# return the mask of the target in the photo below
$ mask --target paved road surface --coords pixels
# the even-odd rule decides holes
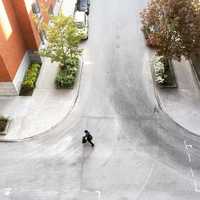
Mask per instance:
[[[200,200],[199,172],[200,162],[198,143],[195,137],[190,135],[179,127],[160,111],[155,106],[149,94],[149,82],[144,76],[145,57],[149,53],[144,44],[141,32],[138,13],[145,4],[145,0],[93,0],[91,9],[90,22],[90,34],[89,39],[85,46],[85,65],[83,71],[79,98],[72,114],[54,129],[45,135],[22,143],[0,143],[0,200],[111,200]],[[82,147],[80,140],[82,132],[86,128],[94,134],[96,146],[94,150],[89,146]]]

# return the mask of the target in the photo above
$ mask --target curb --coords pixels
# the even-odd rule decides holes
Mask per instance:
[[[196,137],[200,138],[200,135],[197,134],[188,129],[182,125],[172,118],[169,114],[165,109],[163,105],[162,106],[161,101],[157,91],[158,90],[154,88],[155,94],[155,99],[157,100],[160,110],[164,113],[165,113],[168,118],[181,128],[188,132],[190,134]]]
[[[150,51],[148,50],[144,57],[143,66],[143,75],[145,76],[144,81],[147,81],[148,82],[148,86],[147,90],[150,91],[149,96],[148,94],[149,98],[152,98],[153,102],[154,105],[155,103],[155,109],[159,109],[162,110],[160,99],[159,100],[158,95],[156,91],[154,79],[153,81],[153,75],[151,65],[151,58],[153,54],[152,51]]]
[[[195,82],[196,82],[200,90],[200,80],[199,79],[196,71],[193,63],[191,59],[190,58],[189,62],[191,66],[193,74],[195,78]]]
[[[76,94],[74,98],[74,100],[71,106],[66,114],[59,122],[48,129],[46,130],[29,137],[27,137],[20,139],[0,139],[0,143],[4,143],[2,142],[8,143],[12,143],[23,142],[28,140],[37,138],[41,136],[45,136],[43,135],[47,133],[50,131],[55,128],[67,118],[69,117],[69,116],[72,112],[77,102],[80,92],[80,88],[82,77],[82,73],[84,64],[83,57],[81,57],[80,60],[80,68],[77,81],[75,86],[77,86],[76,90],[77,90]]]
[[[151,77],[153,84],[152,83],[154,94],[154,96],[157,102],[159,108],[162,112],[166,114],[166,116],[178,126],[189,133],[190,134],[194,136],[199,138],[200,136],[200,135],[199,135],[194,132],[193,132],[182,125],[172,118],[168,112],[166,110],[164,105],[163,105],[161,100],[159,94],[157,87],[155,84],[155,81],[153,80],[153,76],[151,72]]]

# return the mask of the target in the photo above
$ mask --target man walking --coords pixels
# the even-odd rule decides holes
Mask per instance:
[[[88,143],[90,143],[92,147],[94,147],[94,143],[92,142],[93,138],[93,137],[88,130],[83,131],[85,132],[85,137],[84,135],[82,139],[82,143],[90,142]]]

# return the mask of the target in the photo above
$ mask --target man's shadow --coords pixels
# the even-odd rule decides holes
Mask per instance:
[[[91,144],[87,142],[87,143],[82,144],[83,146],[83,159],[85,160],[89,158],[94,150],[94,149],[92,146],[91,148]]]

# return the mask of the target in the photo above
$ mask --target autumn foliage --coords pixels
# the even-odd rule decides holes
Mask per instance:
[[[166,58],[180,60],[182,56],[184,56],[189,59],[193,53],[200,52],[200,0],[151,0],[141,14],[143,27],[142,29],[143,31],[148,45],[154,47],[159,55],[166,57]]]

